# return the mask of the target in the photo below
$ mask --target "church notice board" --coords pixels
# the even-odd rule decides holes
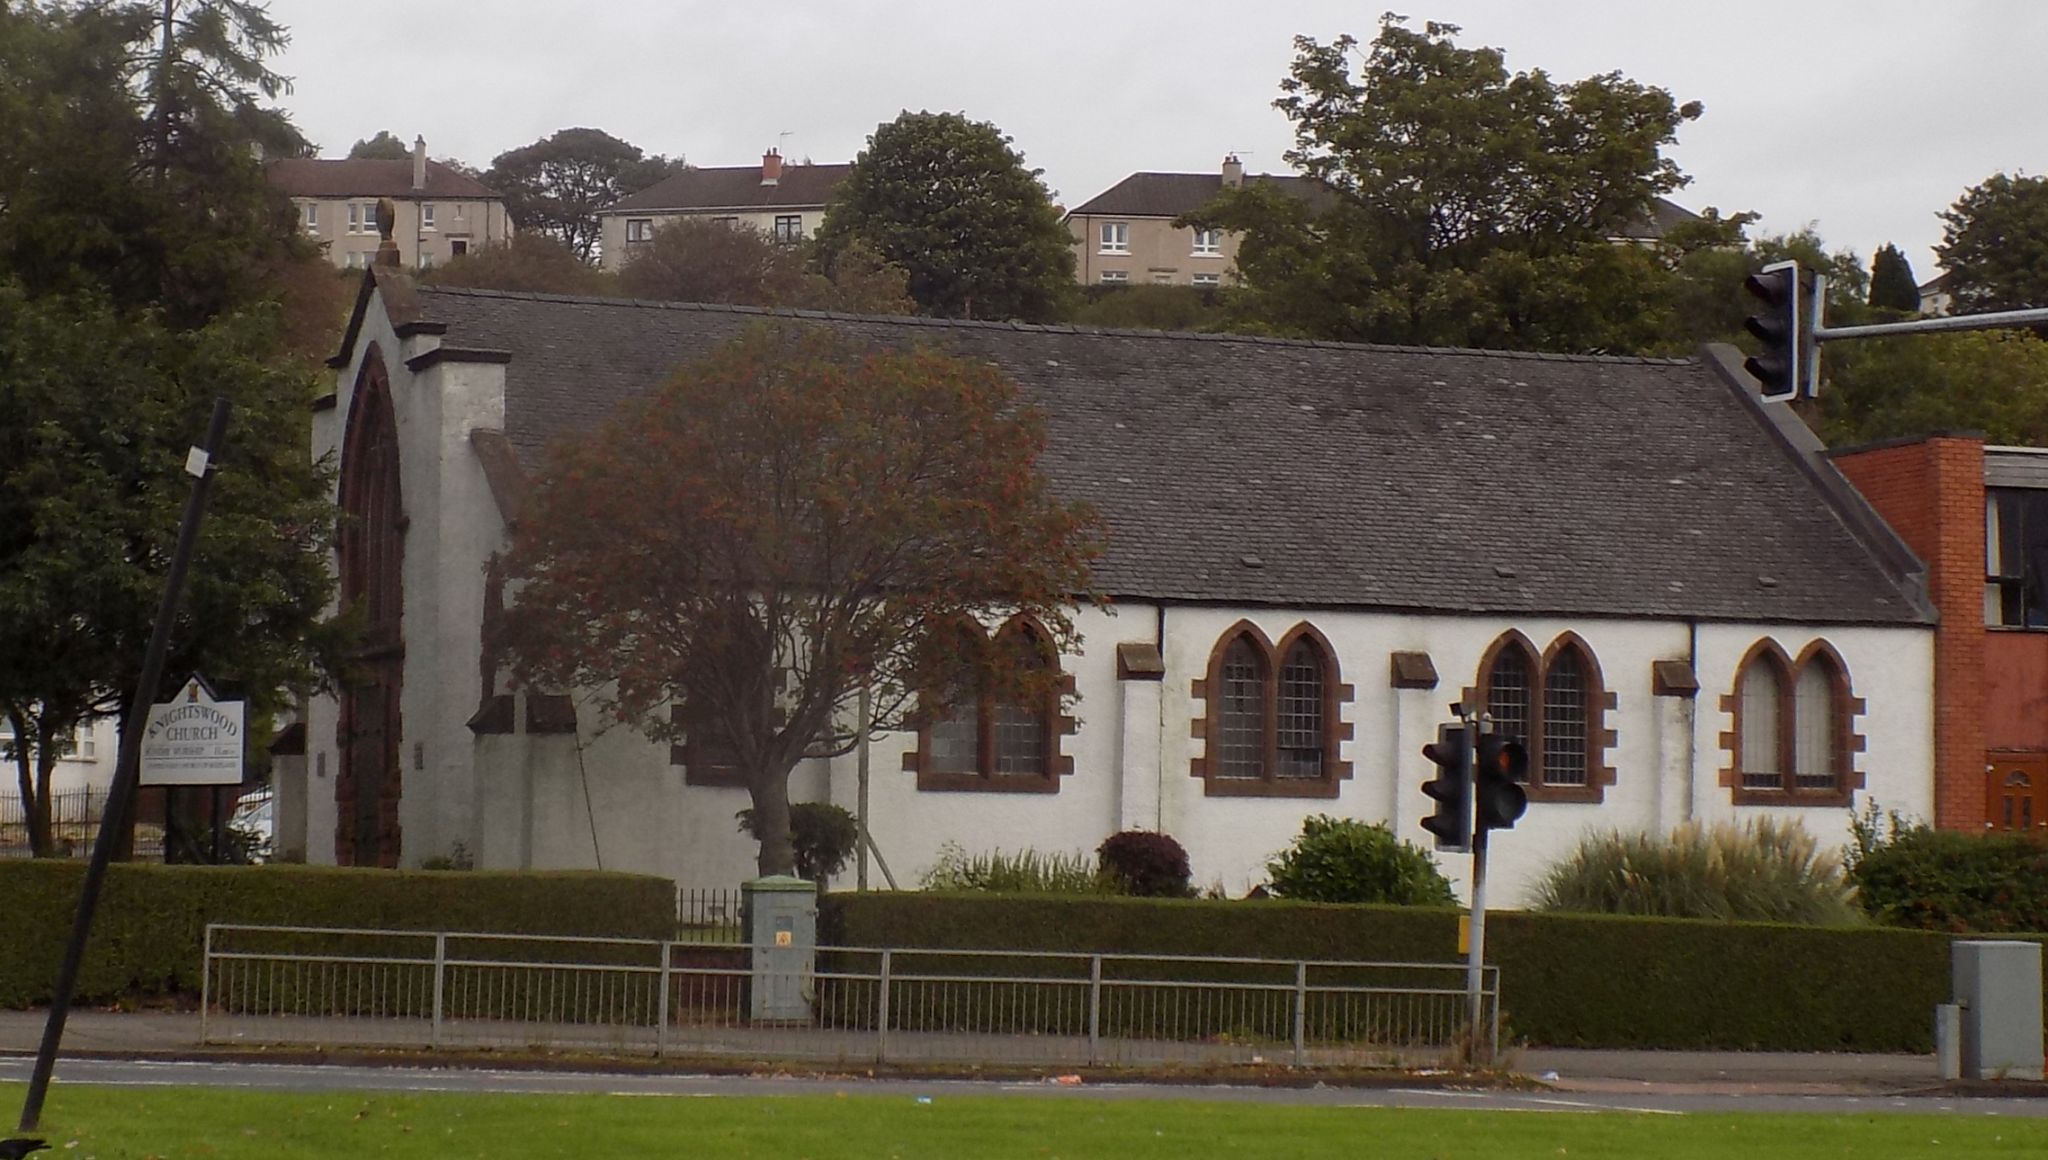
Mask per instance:
[[[202,786],[239,785],[243,780],[246,740],[244,700],[219,700],[208,683],[196,674],[168,701],[155,704],[150,709],[141,744],[140,784],[144,786]]]

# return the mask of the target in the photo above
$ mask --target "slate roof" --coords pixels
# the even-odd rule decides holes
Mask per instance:
[[[1093,503],[1106,520],[1109,544],[1096,578],[1111,596],[1222,603],[1527,614],[1544,613],[1820,623],[1926,623],[1931,617],[1844,518],[1750,397],[1704,362],[1481,352],[810,313],[801,316],[878,344],[929,343],[1000,366],[1048,416],[1051,445],[1042,463],[1060,494]],[[444,326],[448,351],[506,352],[506,436],[530,470],[552,438],[580,430],[763,318],[764,310],[422,287],[417,316]]]
[[[1118,216],[1176,218],[1200,209],[1219,195],[1223,187],[1220,173],[1136,172],[1069,212],[1071,216]],[[1654,198],[1646,219],[1620,230],[1616,236],[1636,240],[1651,240],[1663,237],[1675,226],[1699,216],[1665,198]],[[1331,196],[1317,180],[1297,175],[1246,175],[1243,180],[1248,184],[1266,183],[1317,204]]]
[[[1186,173],[1136,172],[1070,211],[1070,215],[1152,217],[1174,218],[1198,210],[1216,198],[1224,189],[1220,173]],[[1292,175],[1244,175],[1246,185],[1271,184],[1286,192],[1314,200],[1328,196],[1320,184],[1309,178]]]
[[[784,164],[776,185],[762,185],[760,166],[687,168],[604,209],[603,214],[664,211],[730,209],[812,208],[825,206],[835,188],[849,175],[851,164]]]
[[[500,198],[499,194],[477,180],[430,159],[426,165],[426,189],[413,189],[413,160],[374,159],[315,159],[293,158],[270,162],[265,169],[270,182],[289,196],[319,198],[372,197],[478,200]]]

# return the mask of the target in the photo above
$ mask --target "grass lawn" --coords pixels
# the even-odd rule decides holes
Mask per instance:
[[[2040,1156],[2048,1153],[2048,1121],[1975,1116],[1655,1115],[1272,1107],[1231,1104],[1024,1098],[939,1098],[927,1105],[906,1097],[814,1096],[771,1098],[293,1094],[216,1089],[108,1088],[58,1084],[45,1111],[43,1132],[56,1148],[37,1160],[290,1160],[327,1157],[454,1160],[472,1157],[530,1160],[661,1157],[774,1158],[901,1157],[946,1160],[1005,1157],[1125,1160],[1280,1157],[1465,1158],[1775,1158]],[[0,1128],[15,1123],[24,1088],[0,1084]]]

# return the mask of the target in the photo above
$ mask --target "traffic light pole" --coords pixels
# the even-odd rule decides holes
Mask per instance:
[[[1475,815],[1471,845],[1471,887],[1470,932],[1466,973],[1466,985],[1471,1058],[1476,1062],[1490,1062],[1492,1046],[1482,1032],[1484,1009],[1483,976],[1484,968],[1488,827],[1479,824]],[[1493,726],[1491,715],[1482,713],[1469,725],[1475,739],[1474,750],[1478,749],[1478,738],[1491,734]]]

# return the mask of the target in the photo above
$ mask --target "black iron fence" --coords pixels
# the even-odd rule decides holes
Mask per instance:
[[[51,830],[58,857],[85,858],[89,855],[108,801],[109,790],[88,787],[51,794]],[[32,855],[26,804],[19,795],[0,794],[0,858],[26,858]],[[161,860],[163,848],[163,832],[160,826],[145,823],[136,826],[135,857],[139,860]]]

